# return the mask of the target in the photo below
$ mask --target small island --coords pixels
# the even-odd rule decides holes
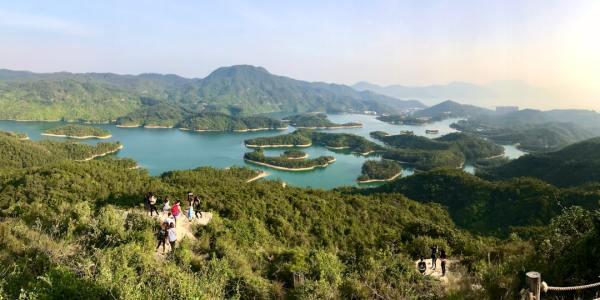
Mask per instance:
[[[301,148],[308,147],[312,146],[312,142],[310,138],[307,137],[300,132],[296,130],[295,132],[288,134],[281,135],[269,137],[262,137],[251,139],[245,140],[245,146],[249,148],[286,148],[297,147]]]
[[[299,129],[333,129],[356,128],[361,128],[363,125],[360,123],[353,122],[341,124],[334,123],[329,120],[325,114],[320,113],[312,114],[303,114],[291,116],[283,119],[289,121],[289,124]]]
[[[49,129],[43,132],[42,135],[47,136],[59,137],[63,137],[77,139],[90,139],[94,138],[99,139],[106,139],[112,137],[111,133],[104,129],[90,126],[74,124],[69,124],[60,126]]]
[[[427,117],[416,117],[408,115],[387,115],[383,116],[379,116],[375,119],[388,123],[398,125],[407,125],[420,126],[432,123],[432,119]]]
[[[289,159],[304,159],[308,158],[308,154],[304,152],[299,150],[292,149],[290,150],[286,150],[282,155],[282,157]]]
[[[285,155],[269,157],[264,155],[264,151],[262,149],[258,149],[252,152],[248,152],[244,154],[244,160],[247,162],[272,168],[285,171],[310,171],[319,168],[324,168],[336,161],[335,158],[331,156],[323,156],[313,159],[291,159]]]
[[[401,165],[393,161],[387,160],[374,161],[376,160],[368,160],[363,164],[362,169],[361,175],[356,179],[360,183],[364,183],[385,182],[394,180],[402,175],[402,170]]]

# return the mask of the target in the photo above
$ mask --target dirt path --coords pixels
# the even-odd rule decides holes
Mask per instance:
[[[458,282],[460,278],[460,274],[453,272],[453,265],[458,263],[458,260],[454,260],[446,259],[446,272],[445,276],[442,276],[441,262],[440,258],[436,260],[436,266],[435,270],[431,270],[432,264],[431,259],[424,259],[427,265],[427,269],[424,276],[430,276],[440,280],[443,285],[447,287],[452,287]],[[419,269],[418,268],[418,264],[419,260],[415,261],[415,262],[415,268]]]
[[[202,212],[202,218],[194,218],[190,221],[184,214],[180,215],[177,219],[176,229],[177,235],[177,241],[179,242],[185,238],[188,238],[192,240],[196,239],[193,233],[192,227],[194,224],[205,225],[209,223],[212,218],[212,212]],[[153,217],[163,222],[166,218],[166,214],[161,213],[159,216]],[[157,257],[162,257],[162,246],[156,253]],[[166,250],[165,254],[171,251],[170,247],[167,242]]]

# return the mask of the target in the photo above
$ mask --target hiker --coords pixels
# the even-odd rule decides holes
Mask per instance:
[[[153,216],[153,212],[156,212],[156,215],[159,216],[159,215],[158,211],[156,207],[157,199],[153,194],[154,193],[149,193],[148,204],[148,205],[150,212],[150,216]]]
[[[438,249],[437,245],[435,245],[431,247],[431,253],[432,265],[431,269],[434,270],[436,269],[436,257],[438,250]]]
[[[162,222],[161,227],[157,234],[158,244],[156,248],[157,251],[160,248],[161,244],[163,249],[162,253],[164,254],[165,252],[166,242],[168,233],[167,230],[168,223],[163,223]]]
[[[177,239],[177,235],[175,227],[175,224],[171,224],[170,227],[167,232],[169,242],[170,244],[171,250],[172,252],[175,248],[176,243]]]
[[[418,269],[421,274],[424,274],[427,268],[426,266],[426,262],[424,261],[424,257],[422,256],[421,255],[420,260],[418,263]]]
[[[198,214],[200,214],[200,218],[202,218],[202,214],[200,204],[201,206],[200,199],[197,195],[195,197],[194,195],[193,205],[195,212],[195,217],[198,218]]]
[[[175,226],[177,223],[177,218],[180,214],[181,212],[180,201],[177,201],[171,208],[171,212],[173,216],[175,221]]]
[[[187,197],[187,201],[190,207],[191,206],[192,206],[194,198],[194,194],[192,192],[188,192]]]
[[[171,226],[169,225],[175,224],[175,218],[173,217],[171,212],[168,212],[168,216],[167,217],[163,222],[163,224],[165,224],[167,229]]]
[[[187,216],[189,221],[191,222],[193,220],[194,216],[194,209],[192,205],[190,205],[187,211]]]
[[[440,254],[441,265],[442,271],[442,276],[445,276],[446,270],[446,255],[445,250],[441,249]]]
[[[144,195],[144,203],[146,210],[150,210],[150,205],[149,205],[151,194],[152,193],[148,192]]]
[[[167,196],[166,195],[164,199],[163,212],[164,214],[168,214],[170,212],[171,208],[169,200]]]

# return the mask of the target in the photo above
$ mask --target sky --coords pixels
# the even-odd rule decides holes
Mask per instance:
[[[218,67],[239,64],[260,65],[273,73],[304,80],[351,84],[364,80],[375,84],[429,85],[460,81],[483,84],[499,80],[521,80],[531,85],[546,89],[553,96],[543,100],[548,107],[568,107],[600,109],[600,24],[600,1],[558,0],[437,0],[355,1],[351,0],[303,1],[222,0],[216,1],[143,1],[139,0],[69,1],[0,0],[0,68],[46,72],[64,71],[77,72],[109,72],[132,74],[149,72],[177,74],[188,77],[203,77]]]

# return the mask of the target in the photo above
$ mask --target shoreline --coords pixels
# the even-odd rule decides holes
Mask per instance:
[[[42,136],[60,137],[64,138],[79,139],[107,139],[112,137],[112,134],[110,134],[106,136],[75,136],[58,134],[46,133],[41,133]]]
[[[266,163],[251,160],[244,158],[244,161],[254,164],[260,165],[271,168],[279,170],[288,171],[298,172],[305,171],[311,171],[317,168],[325,168],[337,160],[335,158],[322,165],[318,165],[310,167],[300,168],[290,168],[277,166]]]
[[[120,145],[117,149],[108,151],[100,154],[97,154],[87,158],[79,160],[73,160],[79,162],[83,162],[92,160],[96,158],[105,156],[109,154],[115,153],[119,151],[124,148],[124,145]]]
[[[300,160],[308,158],[309,156],[306,152],[303,156],[299,157],[283,157],[289,160]]]
[[[271,175],[268,172],[264,171],[260,171],[258,175],[247,180],[246,179],[246,183],[249,183],[268,176]]]
[[[144,125],[143,128],[146,129],[170,129],[174,127],[172,126],[167,126],[151,125]]]
[[[290,129],[288,127],[282,128],[261,128],[247,129],[227,130],[219,130],[199,129],[191,129],[183,127],[178,128],[178,129],[183,131],[200,132],[233,132],[237,133],[250,132],[263,131],[282,130],[286,130]]]
[[[121,128],[138,128],[143,126],[140,124],[135,124],[133,125],[115,125],[116,127]]]
[[[359,124],[355,125],[351,125],[343,126],[345,125],[327,126],[297,126],[291,125],[298,129],[340,129],[359,128],[363,128],[363,126],[362,124],[358,125]]]
[[[392,181],[401,176],[402,175],[402,171],[400,171],[400,172],[391,177],[387,179],[376,179],[362,180],[357,180],[358,183],[361,184],[379,182],[387,182]]]
[[[295,145],[287,144],[262,145],[246,144],[244,145],[248,148],[294,148],[292,147],[304,148],[312,146],[312,142],[308,144]]]

